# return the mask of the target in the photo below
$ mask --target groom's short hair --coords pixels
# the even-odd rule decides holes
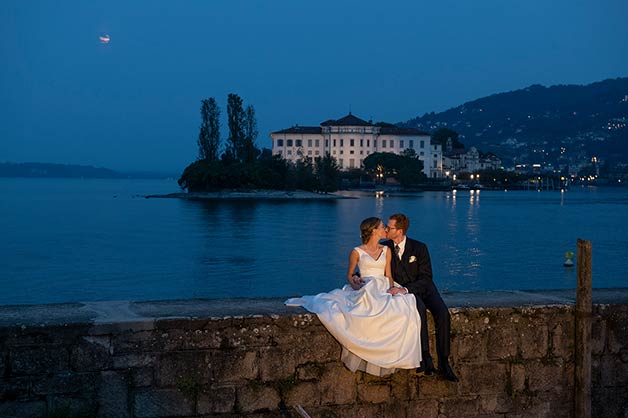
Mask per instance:
[[[408,217],[403,214],[394,214],[389,217],[389,219],[394,220],[396,221],[395,227],[404,231],[404,235],[407,234],[408,229],[410,225],[410,221]]]

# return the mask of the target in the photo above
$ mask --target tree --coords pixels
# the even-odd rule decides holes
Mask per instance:
[[[245,145],[245,113],[243,107],[243,100],[236,94],[232,93],[228,95],[228,102],[227,106],[229,135],[227,140],[226,159],[234,159],[238,161],[243,161]]]
[[[202,100],[201,111],[201,125],[198,139],[199,155],[199,160],[216,161],[218,158],[218,151],[220,143],[220,110],[214,98],[213,97],[208,99]]]
[[[255,108],[250,104],[246,109],[244,117],[244,122],[243,131],[244,135],[243,152],[243,161],[247,163],[251,163],[256,160],[261,151],[255,146],[255,141],[258,135],[256,118],[255,117]]]
[[[340,176],[340,171],[336,161],[328,152],[322,157],[317,157],[315,160],[315,170],[317,182],[317,190],[324,192],[333,192],[338,190],[338,184]]]
[[[449,150],[448,147],[448,141],[450,144],[452,149],[464,149],[464,144],[458,141],[459,134],[455,131],[447,128],[440,128],[433,133],[431,137],[431,141],[436,144],[440,144],[444,152]]]

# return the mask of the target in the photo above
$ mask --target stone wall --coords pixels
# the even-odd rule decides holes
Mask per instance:
[[[514,308],[452,308],[452,363],[461,380],[458,384],[404,370],[382,379],[347,371],[339,360],[341,348],[315,317],[299,309],[287,310],[277,302],[277,313],[231,317],[140,319],[131,322],[97,323],[92,320],[69,324],[21,325],[19,317],[13,318],[14,325],[0,324],[0,417],[217,417],[221,416],[268,417],[299,416],[293,407],[300,404],[313,417],[417,417],[440,418],[471,417],[572,417],[574,384],[574,318],[573,305]],[[595,305],[593,328],[593,417],[628,417],[628,304]]]

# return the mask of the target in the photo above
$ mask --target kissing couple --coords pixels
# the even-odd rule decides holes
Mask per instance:
[[[459,381],[449,364],[450,346],[450,313],[433,282],[430,256],[426,245],[406,236],[410,223],[408,217],[402,214],[392,214],[385,225],[381,219],[374,217],[365,219],[360,225],[362,244],[350,251],[347,277],[349,284],[329,292],[288,299],[285,303],[290,306],[300,306],[317,315],[325,327],[342,345],[341,359],[350,371],[360,370],[376,376],[383,376],[394,372],[398,369],[415,369],[429,376],[438,374],[446,380],[454,382]],[[434,317],[438,366],[437,370],[430,354],[426,314],[428,309]]]

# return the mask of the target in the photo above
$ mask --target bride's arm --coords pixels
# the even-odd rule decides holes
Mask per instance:
[[[359,276],[354,276],[355,270],[359,260],[359,254],[354,248],[349,255],[349,266],[347,276],[348,281],[352,288],[357,290],[364,284]]]
[[[385,273],[385,277],[387,277],[389,281],[389,287],[393,287],[394,285],[394,281],[392,277],[391,266],[391,262],[392,258],[391,251],[386,251],[386,260]]]

